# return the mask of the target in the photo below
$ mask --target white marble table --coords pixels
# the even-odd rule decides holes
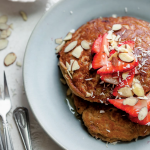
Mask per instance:
[[[24,90],[22,72],[22,66],[21,68],[16,65],[16,63],[6,68],[3,64],[4,57],[10,52],[14,52],[17,56],[17,61],[23,63],[24,54],[28,40],[35,26],[41,17],[48,9],[50,7],[58,1],[59,0],[36,0],[36,2],[32,3],[27,3],[11,2],[7,0],[0,0],[0,15],[4,14],[8,16],[9,20],[8,19],[8,24],[9,24],[13,23],[14,29],[12,32],[11,36],[8,38],[9,42],[8,47],[0,52],[0,88],[3,84],[2,75],[3,70],[5,70],[6,71],[7,79],[10,91],[10,94],[13,106],[11,111],[8,116],[8,121],[10,125],[10,129],[13,142],[14,146],[14,150],[24,150],[23,144],[21,140],[20,136],[13,118],[12,113],[15,108],[19,106],[23,106],[28,108],[30,115],[31,133],[33,149],[36,150],[61,150],[61,149],[58,145],[53,142],[40,126],[34,117],[28,104],[25,92]],[[22,19],[19,13],[20,9],[27,13],[28,19],[26,22]],[[0,119],[0,128],[2,131],[2,122]]]

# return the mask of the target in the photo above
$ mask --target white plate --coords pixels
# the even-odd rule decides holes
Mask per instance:
[[[126,15],[135,17],[140,18],[144,20],[150,21],[150,10],[149,8],[150,4],[150,0],[83,0],[65,0],[60,2],[50,9],[48,13],[45,14],[36,27],[29,41],[26,52],[25,56],[24,67],[24,79],[25,87],[29,103],[36,117],[41,125],[49,135],[63,147],[68,150],[103,150],[107,149],[106,144],[99,140],[97,140],[92,137],[86,132],[81,124],[71,112],[70,112],[65,100],[66,96],[66,90],[59,80],[61,75],[61,74],[57,65],[58,60],[55,54],[55,50],[56,45],[54,41],[55,38],[64,37],[69,30],[79,28],[83,24],[92,19],[102,16],[111,16],[112,14],[116,14],[120,16]],[[123,143],[115,145],[109,145],[110,150],[127,150],[139,150],[143,149],[145,150],[149,150],[150,146],[150,138],[149,136],[135,142]],[[125,7],[129,10],[125,14]],[[69,14],[71,10],[74,14]]]

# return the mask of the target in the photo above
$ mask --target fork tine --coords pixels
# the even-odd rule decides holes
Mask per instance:
[[[5,71],[4,72],[4,99],[9,98],[9,92],[6,78]]]

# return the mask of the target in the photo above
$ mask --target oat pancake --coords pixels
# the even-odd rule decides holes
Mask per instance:
[[[103,139],[101,140],[110,142],[121,141],[130,141],[139,137],[143,137],[150,134],[150,126],[146,126],[137,124],[130,121],[128,118],[126,113],[116,108],[111,105],[107,105],[95,103],[91,103],[80,98],[76,96],[74,96],[74,103],[76,107],[77,112],[82,115],[82,117],[84,124],[87,128],[88,131],[93,137]]]
[[[112,85],[106,84],[98,84],[102,81],[100,81],[100,76],[95,72],[98,70],[89,70],[90,65],[93,57],[91,53],[91,48],[93,43],[97,38],[100,33],[102,35],[112,29],[113,24],[121,24],[122,28],[119,30],[114,32],[115,36],[120,35],[121,39],[120,42],[131,40],[135,40],[134,55],[136,55],[140,65],[137,67],[139,74],[135,76],[140,80],[140,81],[144,89],[145,94],[149,91],[150,87],[150,51],[150,28],[149,23],[132,17],[119,17],[115,18],[109,17],[111,18],[105,18],[101,19],[99,18],[91,21],[82,26],[74,33],[72,38],[71,40],[66,42],[65,46],[64,46],[59,54],[60,54],[60,67],[64,77],[66,79],[67,83],[74,94],[82,98],[91,102],[106,102],[107,98],[114,98],[111,92],[113,89]],[[86,50],[83,50],[79,59],[73,56],[71,51],[67,53],[64,52],[65,48],[73,41],[77,41],[77,45],[76,47],[80,45],[83,40],[89,41],[90,45],[90,49]],[[72,59],[77,61],[80,67],[79,69],[74,71],[72,75],[72,80],[68,74],[66,66],[66,62],[70,63]],[[92,93],[90,97],[86,97],[86,93]]]

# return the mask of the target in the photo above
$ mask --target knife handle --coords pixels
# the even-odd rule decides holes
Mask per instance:
[[[31,140],[30,133],[29,120],[29,116],[27,108],[21,107],[19,107],[15,109],[13,113],[14,119],[18,128],[20,134],[26,150],[32,150]]]

